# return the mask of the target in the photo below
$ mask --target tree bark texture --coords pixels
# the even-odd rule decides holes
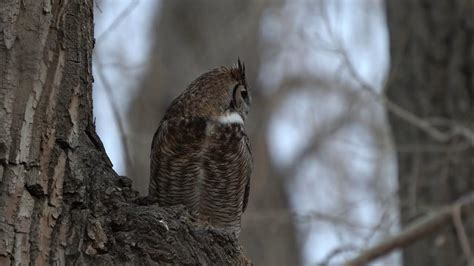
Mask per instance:
[[[9,0],[0,3],[0,204],[0,265],[81,265],[85,264],[102,265],[143,265],[172,263],[183,264],[243,264],[247,262],[236,239],[226,234],[191,220],[183,207],[161,208],[149,201],[137,198],[137,193],[131,189],[131,181],[125,177],[120,177],[111,169],[111,164],[95,131],[92,113],[92,77],[91,60],[93,48],[93,1],[32,1]]]
[[[428,213],[431,209],[446,205],[474,190],[474,149],[472,141],[461,134],[452,134],[452,129],[460,126],[474,131],[474,2],[461,0],[445,1],[435,1],[387,0],[387,16],[390,38],[391,71],[387,89],[387,97],[401,107],[427,121],[434,127],[450,136],[446,139],[435,139],[397,116],[389,114],[389,120],[397,150],[401,222],[402,227],[418,216]],[[466,257],[458,240],[454,226],[449,226],[436,234],[404,249],[403,254],[404,266],[414,265],[466,265]],[[470,245],[474,248],[474,213],[472,209],[462,218]]]
[[[181,93],[191,81],[206,71],[219,66],[226,66],[236,62],[238,57],[245,62],[252,101],[251,110],[245,126],[251,142],[254,161],[254,167],[251,180],[249,206],[243,216],[240,238],[247,254],[255,265],[298,265],[300,256],[292,216],[289,211],[287,195],[285,189],[285,178],[272,161],[268,144],[268,127],[273,108],[268,101],[258,80],[260,65],[260,24],[264,10],[270,6],[270,1],[199,1],[163,1],[155,22],[155,42],[152,48],[148,69],[133,101],[128,115],[131,135],[131,156],[134,160],[135,165],[128,167],[127,172],[134,180],[139,190],[146,194],[148,190],[149,162],[149,154],[152,138],[166,109],[174,97]],[[257,219],[265,216],[268,219]],[[282,221],[281,213],[285,214]]]

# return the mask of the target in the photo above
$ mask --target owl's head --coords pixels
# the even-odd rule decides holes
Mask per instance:
[[[201,75],[190,84],[186,90],[173,101],[166,114],[165,119],[177,116],[184,117],[198,117],[218,121],[224,123],[243,123],[247,116],[251,105],[251,99],[245,73],[245,66],[239,59],[237,65],[231,68],[223,67],[217,68]]]

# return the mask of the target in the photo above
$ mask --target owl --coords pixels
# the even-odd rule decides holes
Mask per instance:
[[[249,140],[244,130],[244,124],[251,104],[251,100],[245,74],[244,64],[239,59],[236,67],[229,68],[223,67],[217,68],[198,77],[174,100],[168,108],[153,138],[151,150],[151,170],[149,194],[158,200],[160,206],[170,206],[182,204],[189,210],[190,214],[199,220],[208,222],[215,227],[231,232],[238,236],[241,228],[241,217],[247,206],[249,195],[252,160]]]

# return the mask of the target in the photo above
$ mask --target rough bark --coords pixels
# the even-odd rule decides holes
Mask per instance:
[[[264,10],[270,5],[269,1],[217,1],[164,1],[160,7],[160,11],[155,22],[155,42],[153,46],[148,70],[129,111],[129,118],[131,137],[131,157],[135,159],[135,164],[127,169],[127,173],[136,179],[137,188],[146,194],[148,186],[149,149],[152,137],[168,105],[194,78],[208,70],[218,66],[233,64],[239,57],[245,62],[252,96],[252,106],[246,125],[246,131],[250,138],[255,163],[251,181],[250,200],[247,210],[243,215],[242,230],[240,238],[247,254],[255,265],[298,265],[300,256],[293,221],[289,212],[288,199],[285,189],[285,180],[272,161],[268,145],[268,127],[273,107],[266,97],[258,80],[260,65],[259,45],[260,23]],[[275,213],[284,213],[289,219],[282,220],[276,217]],[[255,223],[261,217],[272,217],[261,222]]]
[[[11,0],[0,3],[0,226],[0,265],[48,265],[81,264],[136,265],[162,264],[172,262],[180,264],[237,264],[246,262],[237,240],[224,233],[192,221],[183,207],[161,208],[151,202],[137,198],[137,193],[131,189],[131,181],[125,177],[120,177],[111,169],[111,164],[95,131],[92,112],[92,88],[91,59],[93,48],[93,1],[29,1]]]
[[[458,198],[474,190],[474,148],[471,141],[461,134],[451,134],[450,130],[460,125],[473,131],[474,111],[474,15],[474,5],[472,1],[455,0],[451,1],[435,1],[387,0],[387,16],[390,38],[391,72],[387,92],[388,98],[403,108],[431,123],[436,129],[446,133],[447,139],[437,139],[393,114],[388,114],[397,150],[398,161],[401,226],[407,225],[410,221],[434,208],[449,204]],[[404,265],[466,265],[466,258],[463,253],[455,229],[451,226],[428,238],[404,249],[403,254]],[[462,218],[471,247],[474,247],[474,209]]]

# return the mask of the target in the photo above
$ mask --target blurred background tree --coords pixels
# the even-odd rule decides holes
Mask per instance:
[[[388,26],[390,33],[391,70],[387,90],[388,99],[414,116],[401,115],[395,112],[388,112],[397,152],[401,226],[405,226],[415,218],[449,204],[474,190],[474,137],[473,133],[474,114],[474,1],[396,1],[388,0],[387,4]],[[431,236],[403,250],[403,265],[472,265],[474,258],[469,246],[474,248],[474,210],[471,208],[470,215],[462,216],[468,242],[462,246],[454,226],[448,226]]]

